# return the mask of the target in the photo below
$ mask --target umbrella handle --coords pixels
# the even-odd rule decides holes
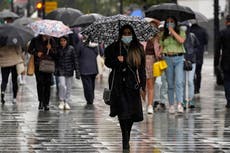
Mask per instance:
[[[50,45],[50,39],[48,39],[48,45]],[[50,49],[47,50],[47,54],[48,56],[49,52]]]

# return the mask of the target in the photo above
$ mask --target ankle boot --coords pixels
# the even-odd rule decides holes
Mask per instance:
[[[5,93],[1,93],[1,103],[4,104],[5,102],[4,96],[5,98]]]

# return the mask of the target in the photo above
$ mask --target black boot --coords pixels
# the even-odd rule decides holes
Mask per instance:
[[[38,110],[39,108],[39,110],[43,109],[43,102],[39,102]]]
[[[130,136],[130,135],[128,131],[126,131],[122,134],[122,138],[123,150],[129,150],[130,148],[129,142]]]
[[[1,103],[4,104],[5,102],[5,98],[4,100],[5,94],[3,93],[1,93]]]

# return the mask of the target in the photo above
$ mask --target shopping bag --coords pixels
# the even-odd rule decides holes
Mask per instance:
[[[35,70],[34,59],[34,55],[31,55],[28,63],[27,70],[27,75],[32,76],[34,74]]]

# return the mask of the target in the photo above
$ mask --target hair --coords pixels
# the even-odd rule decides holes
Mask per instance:
[[[122,44],[121,37],[122,39],[123,31],[126,29],[130,29],[132,34],[132,40],[129,47],[129,51],[127,55],[127,63],[132,66],[138,68],[141,64],[141,62],[143,54],[144,53],[140,43],[139,42],[135,33],[132,26],[127,24],[123,26],[122,26],[119,31],[119,38],[118,40],[119,44]]]
[[[230,15],[227,15],[225,19],[227,22],[230,22]]]
[[[69,43],[69,36],[65,35],[66,36],[61,36],[59,39],[59,45],[60,43],[61,38],[65,39],[67,42],[67,47]]]
[[[167,20],[168,18],[172,18],[174,20],[175,24],[174,30],[178,33],[180,32],[178,31],[180,31],[178,26],[178,22],[176,18],[177,17],[169,16],[170,17],[166,18],[164,25],[164,29],[163,38],[162,37],[163,40],[167,38],[169,35],[169,31],[167,27],[166,28]]]

